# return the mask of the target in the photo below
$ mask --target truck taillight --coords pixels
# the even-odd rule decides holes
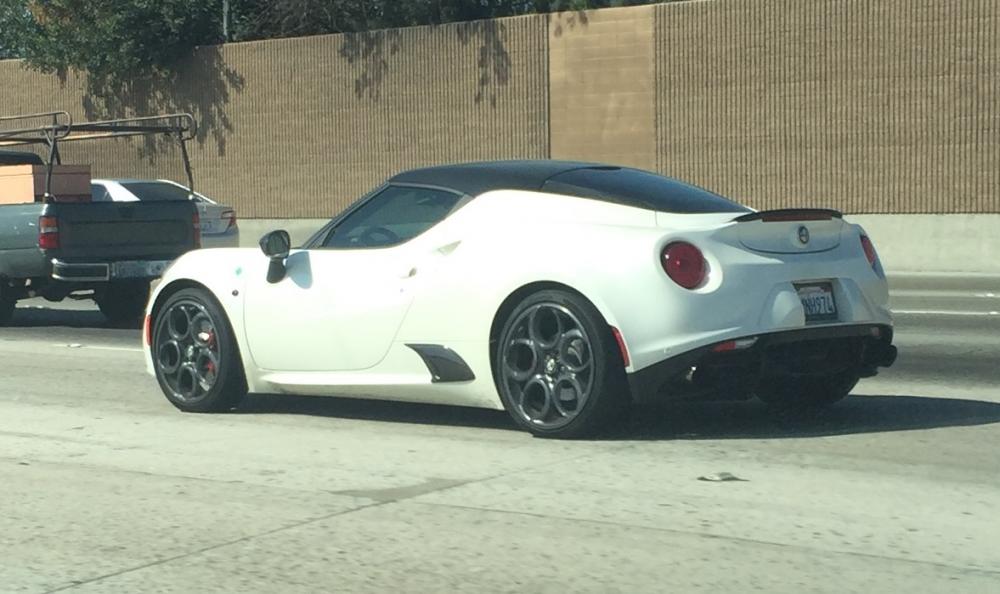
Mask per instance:
[[[58,221],[57,217],[45,216],[39,217],[38,228],[38,244],[40,249],[60,249],[60,239]]]
[[[226,210],[222,212],[221,217],[222,220],[227,221],[226,231],[234,228],[237,224],[237,218],[236,214],[234,210]]]
[[[195,211],[192,216],[192,222],[194,241],[194,245],[195,249],[201,248],[201,224],[199,212]]]

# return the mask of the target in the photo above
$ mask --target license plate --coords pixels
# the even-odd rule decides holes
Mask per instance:
[[[838,317],[832,284],[828,283],[797,284],[795,286],[805,312],[806,322],[829,321],[836,321]]]
[[[155,278],[161,276],[169,264],[169,261],[126,261],[126,262],[114,262],[111,267],[111,275],[115,278]]]

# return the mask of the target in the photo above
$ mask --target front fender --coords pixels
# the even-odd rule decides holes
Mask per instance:
[[[192,251],[177,259],[165,273],[151,294],[146,311],[149,325],[163,303],[173,294],[182,289],[196,287],[208,291],[221,306],[227,317],[241,353],[246,352],[246,340],[243,321],[244,292],[250,275],[259,271],[266,260],[257,249],[212,249]],[[148,373],[154,374],[150,344],[152,327],[150,324],[143,345]],[[254,387],[252,374],[246,369],[251,391]]]

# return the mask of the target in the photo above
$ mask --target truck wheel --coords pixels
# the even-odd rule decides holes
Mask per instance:
[[[110,284],[97,294],[96,301],[100,310],[113,325],[127,327],[138,327],[145,311],[150,291],[150,283],[146,281],[129,281],[127,282],[115,282]]]
[[[16,305],[16,300],[11,299],[0,295],[0,327],[5,326],[11,321]]]

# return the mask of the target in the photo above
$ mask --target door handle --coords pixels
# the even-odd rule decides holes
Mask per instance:
[[[414,277],[417,273],[418,271],[416,267],[412,267],[407,271],[400,275],[401,278],[406,279]]]

